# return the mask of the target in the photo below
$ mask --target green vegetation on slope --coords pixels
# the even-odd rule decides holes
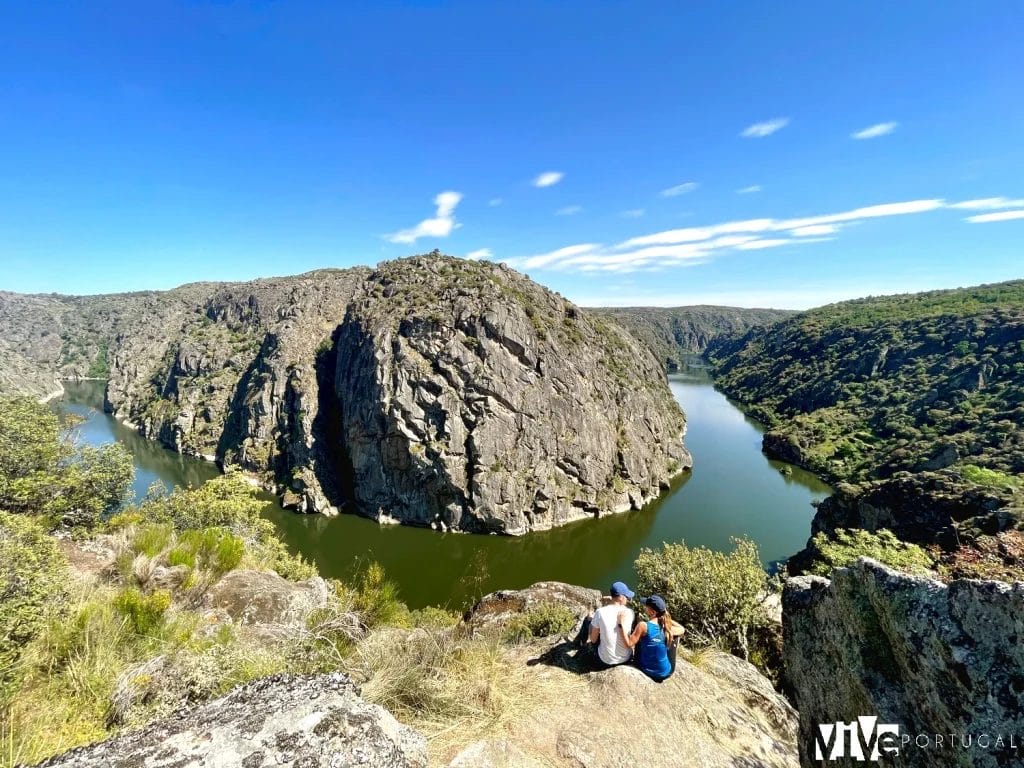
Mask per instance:
[[[740,338],[715,341],[707,353],[720,387],[773,429],[765,440],[766,448],[784,458],[795,461],[832,480],[858,481],[887,477],[898,471],[923,471],[963,463],[1010,476],[1024,472],[1024,280],[995,285],[911,295],[862,299],[810,310],[773,327],[752,330]]]
[[[687,355],[702,354],[714,340],[720,337],[737,335],[755,327],[770,326],[794,314],[790,310],[756,309],[699,305],[673,308],[645,307],[613,308],[590,308],[587,312],[613,319],[651,349],[669,372],[680,370]]]

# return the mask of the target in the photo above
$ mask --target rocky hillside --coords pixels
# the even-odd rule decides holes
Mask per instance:
[[[341,411],[341,440],[357,508],[377,517],[482,532],[523,533],[613,511],[639,508],[666,487],[670,477],[691,462],[681,442],[685,422],[654,355],[616,325],[590,315],[507,267],[447,258],[420,257],[383,264],[357,291],[338,334],[335,386]]]
[[[170,292],[88,297],[0,295],[0,328],[7,347],[0,347],[0,386],[42,396],[59,386],[58,377],[108,376],[107,409],[143,434],[174,449],[245,468],[281,494],[287,504],[303,511],[335,512],[342,506],[373,518],[461,530],[518,533],[644,505],[691,461],[680,440],[686,425],[654,356],[615,324],[581,310],[512,270],[489,263],[474,264],[436,254],[385,264],[378,269],[329,270],[244,283],[188,285]]]
[[[840,485],[836,495],[820,505],[813,530],[829,534],[840,528],[891,529],[905,540],[939,547],[943,560],[986,561],[983,572],[1021,572],[1018,554],[1006,550],[997,536],[1024,523],[1024,289],[1024,280],[973,288],[857,300],[808,311],[770,328],[752,330],[740,338],[715,340],[707,352],[719,387],[771,427],[762,441],[769,456],[799,464]],[[799,569],[809,551],[791,561]],[[963,570],[958,562],[947,563],[954,573]]]
[[[41,397],[60,391],[59,379],[106,378],[109,372],[108,353],[120,335],[147,322],[156,327],[161,327],[194,308],[213,287],[209,284],[190,284],[171,291],[88,296],[26,295],[0,291],[0,394],[29,394]]]
[[[789,310],[756,309],[699,305],[673,308],[645,307],[617,308],[596,308],[589,311],[614,319],[654,351],[669,372],[680,370],[687,355],[703,354],[712,342],[721,337],[741,334],[752,328],[770,326],[794,314]]]
[[[1020,764],[1020,735],[1024,730],[1024,709],[1021,705],[1024,653],[1019,639],[1020,617],[1024,608],[1024,585],[990,581],[956,580],[948,584],[896,572],[865,558],[851,567],[834,571],[831,581],[816,576],[789,580],[783,596],[785,669],[800,717],[801,764],[814,766],[814,741],[819,725],[855,721],[858,716],[877,716],[880,723],[899,726],[898,755],[883,754],[880,764],[899,766],[1007,766]],[[829,765],[865,765],[848,756]],[[972,738],[971,747],[964,749],[961,739]],[[1011,735],[1019,749],[1010,748]]]
[[[1024,280],[973,288],[857,300],[811,310],[775,326],[753,330],[739,338],[723,338],[707,350],[720,388],[773,428],[765,439],[765,449],[781,458],[799,463],[832,480],[862,480],[891,476],[894,472],[932,470],[954,465],[970,464],[1008,474],[1024,473]]]

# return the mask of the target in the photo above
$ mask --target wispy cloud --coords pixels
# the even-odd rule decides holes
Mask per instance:
[[[697,189],[700,185],[696,182],[690,181],[662,190],[660,194],[665,197],[674,197],[689,193]]]
[[[858,140],[862,140],[875,138],[890,134],[897,128],[898,122],[884,122],[869,126],[851,134],[851,138]]]
[[[964,201],[956,203],[950,205],[951,208],[969,210],[999,210],[1011,208],[1024,208],[1024,199],[1010,199],[1003,197],[991,197]]]
[[[762,191],[762,187],[759,185],[750,185],[736,190],[737,194],[747,194],[758,193]]]
[[[1024,210],[1010,210],[992,213],[976,215],[968,217],[967,221],[973,223],[984,223],[1013,220],[1020,219],[1024,219]]]
[[[466,254],[465,258],[469,260],[478,260],[491,258],[493,255],[492,251],[488,248],[480,248]]]
[[[402,230],[385,236],[389,242],[401,244],[410,244],[415,243],[417,239],[424,237],[445,237],[461,225],[457,223],[454,217],[454,212],[462,197],[461,193],[452,191],[446,191],[438,194],[433,201],[436,208],[435,216],[422,221],[414,227]]]
[[[788,125],[790,121],[788,117],[780,117],[765,121],[753,124],[744,129],[740,135],[747,138],[761,138],[766,137],[780,130]]]
[[[548,171],[540,174],[534,179],[533,184],[535,187],[542,188],[553,186],[561,181],[564,177],[564,173],[556,171]]]
[[[646,210],[641,208],[631,209],[622,211],[619,215],[625,218],[641,218],[646,214]]]
[[[496,207],[502,205],[504,201],[501,197],[497,197],[489,200],[487,205],[491,207]]]
[[[592,243],[580,244],[533,256],[509,260],[512,265],[533,269],[592,272],[630,272],[692,266],[706,263],[726,252],[755,251],[824,242],[840,236],[847,226],[880,218],[914,215],[944,209],[989,209],[1022,202],[1005,198],[988,198],[960,203],[949,203],[941,199],[930,198],[871,205],[833,213],[782,219],[762,218],[730,221],[661,231],[633,237],[615,245]],[[967,220],[976,223],[1024,218],[1023,210],[1006,210],[972,216]]]
[[[585,209],[579,205],[570,205],[558,209],[555,211],[556,215],[563,216],[571,216],[582,212]]]

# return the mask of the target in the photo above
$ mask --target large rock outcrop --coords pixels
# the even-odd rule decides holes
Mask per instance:
[[[882,724],[898,724],[901,742],[898,755],[883,755],[885,766],[1019,766],[1024,755],[1010,748],[1010,735],[1024,748],[1024,619],[1024,584],[956,579],[949,584],[899,573],[865,557],[849,568],[834,571],[831,581],[818,577],[790,578],[783,595],[785,674],[800,714],[800,746],[803,765],[815,764],[815,737],[819,725],[854,721],[861,716],[877,716]],[[830,765],[863,765],[848,758]],[[973,737],[971,748],[963,748],[961,738]],[[1002,734],[1002,748],[995,740]]]
[[[326,394],[329,408],[333,365],[333,334],[341,322],[351,294],[369,269],[321,270],[299,276],[211,286],[206,297],[183,316],[161,326],[143,324],[120,336],[111,354],[111,371],[107,391],[108,408],[120,419],[136,426],[143,434],[182,452],[203,456],[256,473],[302,511],[329,511],[337,494],[332,458],[319,436],[328,432],[334,415],[320,412]],[[321,380],[326,377],[327,393],[321,392]]]
[[[250,683],[221,698],[194,709],[183,709],[171,717],[101,743],[74,750],[39,764],[41,768],[178,768],[182,766],[216,766],[220,768],[347,766],[425,768],[427,764],[426,744],[422,736],[400,724],[383,708],[363,702],[346,676],[338,673],[320,676],[279,675]]]
[[[471,531],[517,533],[644,505],[691,461],[680,440],[686,424],[652,352],[616,324],[589,314],[506,267],[431,254],[383,264],[377,269],[328,270],[240,283],[194,283],[171,291],[88,297],[0,295],[0,389],[47,396],[63,377],[107,377],[105,408],[120,420],[172,449],[247,470],[298,511],[334,513],[342,506],[377,519]]]
[[[666,488],[671,477],[691,462],[682,444],[685,421],[665,382],[663,369],[650,351],[617,326],[590,315],[506,266],[433,256],[384,263],[362,285],[352,301],[337,338],[336,391],[341,408],[341,435],[356,508],[374,518],[469,531],[520,534],[606,513],[639,508]]]

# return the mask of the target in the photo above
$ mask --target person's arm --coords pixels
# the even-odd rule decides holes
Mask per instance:
[[[588,644],[595,644],[599,641],[600,635],[600,627],[596,622],[592,621],[590,628],[588,639]]]
[[[632,634],[628,634],[623,622],[627,613],[624,611],[619,614],[617,626],[624,644],[629,648],[633,649],[646,632],[647,627],[646,622],[640,621],[633,630]]]

